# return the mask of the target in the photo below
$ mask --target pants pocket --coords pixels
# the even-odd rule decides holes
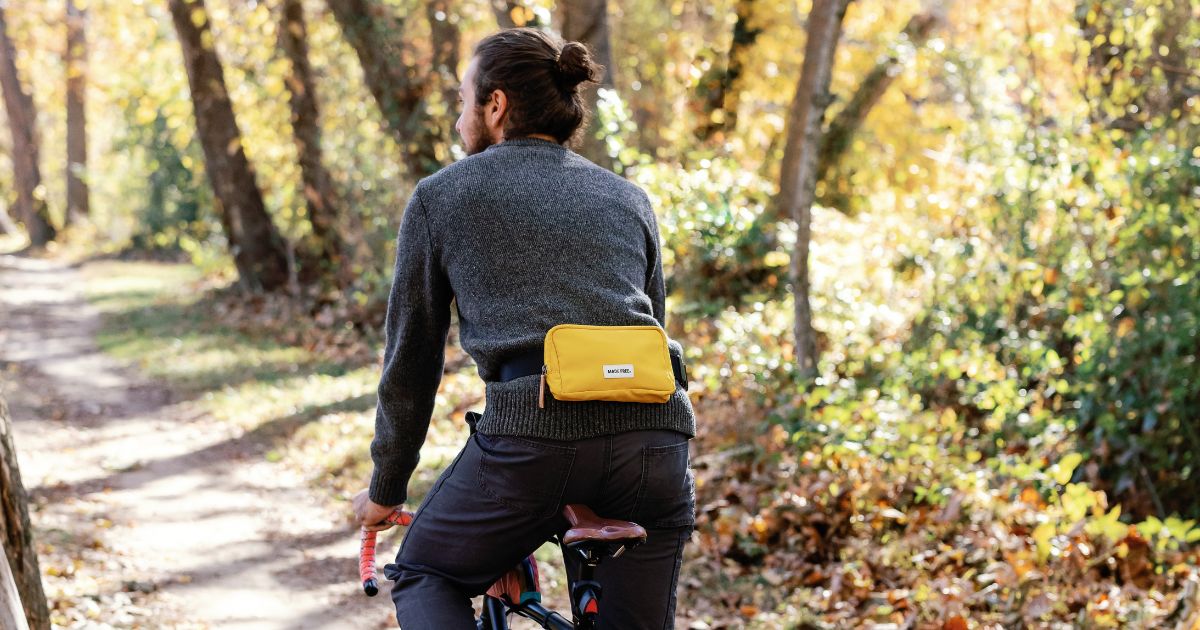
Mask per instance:
[[[508,508],[540,518],[548,518],[558,511],[576,452],[575,447],[510,436],[492,436],[476,433],[474,437],[481,452],[478,473],[478,485],[484,494]]]
[[[660,446],[645,446],[642,450],[642,475],[635,509],[633,515],[635,521],[647,527],[662,528],[677,527],[694,524],[695,501],[694,478],[688,464],[688,441]]]

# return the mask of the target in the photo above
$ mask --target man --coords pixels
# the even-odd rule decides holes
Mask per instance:
[[[386,514],[407,500],[406,487],[426,435],[441,375],[452,297],[458,309],[462,347],[474,358],[487,389],[483,416],[473,416],[476,432],[426,496],[389,571],[399,624],[407,630],[475,628],[470,601],[566,525],[560,513],[565,503],[585,503],[603,517],[636,521],[648,529],[648,543],[601,565],[596,575],[603,588],[598,621],[605,628],[673,628],[676,586],[683,548],[694,524],[694,489],[688,466],[688,439],[694,435],[695,417],[684,387],[678,387],[667,403],[567,402],[548,397],[539,409],[540,375],[513,368],[521,357],[540,357],[545,332],[557,324],[665,326],[664,286],[657,224],[648,197],[640,188],[564,147],[581,128],[587,113],[579,86],[600,73],[583,44],[559,41],[536,29],[501,30],[478,43],[459,89],[464,109],[456,125],[469,156],[418,182],[401,220],[393,284],[386,321],[386,343],[372,452],[375,465],[369,488],[355,497],[355,510],[363,525],[376,530]],[[682,349],[672,340],[669,352],[678,360]]]

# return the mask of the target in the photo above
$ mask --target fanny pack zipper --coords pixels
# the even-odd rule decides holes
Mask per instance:
[[[538,407],[543,410],[544,407],[544,391],[546,383],[547,366],[543,364],[541,371],[539,386]]]

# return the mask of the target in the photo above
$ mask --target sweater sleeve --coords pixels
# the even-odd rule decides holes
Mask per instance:
[[[411,196],[403,215],[397,239],[395,267],[385,322],[385,346],[383,368],[379,384],[374,437],[369,447],[374,465],[368,495],[374,503],[386,506],[396,506],[406,501],[408,482],[419,460],[419,451],[425,440],[443,370],[445,345],[450,321],[449,305],[453,294],[449,281],[437,260],[424,207],[419,197],[419,185]]]

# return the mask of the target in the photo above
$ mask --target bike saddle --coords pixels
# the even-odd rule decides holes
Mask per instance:
[[[598,517],[588,506],[580,504],[567,504],[563,510],[563,515],[567,520],[571,527],[562,537],[563,544],[571,548],[579,550],[589,557],[617,557],[627,549],[635,547],[645,542],[647,537],[647,532],[641,525],[632,522]]]

